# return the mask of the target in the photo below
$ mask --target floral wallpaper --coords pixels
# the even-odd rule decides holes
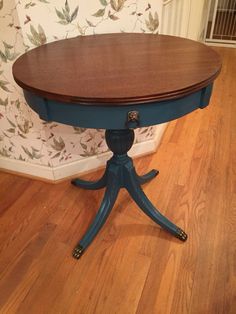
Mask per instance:
[[[131,0],[37,0],[0,0],[0,124],[0,156],[53,167],[86,157],[96,155],[108,151],[104,138],[104,130],[85,129],[63,125],[58,123],[47,123],[43,121],[27,106],[20,88],[14,82],[11,72],[12,64],[19,55],[30,49],[52,41],[77,36],[81,36],[93,34],[119,32],[131,32],[158,33],[162,6],[161,1]],[[136,141],[140,142],[148,140],[154,136],[155,128],[151,127],[136,130]]]

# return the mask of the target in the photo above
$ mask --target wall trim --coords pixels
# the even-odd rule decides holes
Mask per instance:
[[[2,157],[0,157],[0,170],[36,179],[47,181],[54,183],[60,182],[60,181],[90,172],[94,171],[100,168],[105,166],[106,162],[111,156],[112,152],[107,152],[97,156],[93,156],[86,158],[81,159],[73,162],[55,167],[51,167],[35,164],[30,163],[23,161]],[[165,124],[158,125],[153,139],[139,143],[134,144],[132,148],[129,152],[130,157],[138,157],[152,153],[156,151],[168,123],[163,123]]]
[[[232,48],[236,48],[236,43],[230,43],[218,42],[214,42],[213,40],[211,41],[205,41],[205,44],[209,46],[222,47]]]

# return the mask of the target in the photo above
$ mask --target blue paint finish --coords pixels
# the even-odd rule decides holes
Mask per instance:
[[[209,103],[213,88],[213,84],[210,85],[202,90],[200,105],[201,110],[202,109],[206,107]]]
[[[24,90],[26,100],[32,109],[37,112],[42,119],[48,121],[56,121],[65,124],[87,128],[97,128],[106,129],[105,137],[108,146],[113,153],[113,157],[107,162],[107,166],[103,176],[100,180],[93,182],[84,181],[79,179],[72,180],[73,185],[87,189],[98,189],[106,187],[106,190],[101,205],[92,223],[74,250],[72,255],[76,258],[79,258],[92,241],[104,224],[112,209],[121,188],[126,188],[130,195],[143,211],[148,216],[154,221],[183,242],[187,240],[187,234],[158,211],[143,192],[141,185],[147,182],[153,178],[158,174],[158,170],[153,170],[142,176],[138,176],[133,165],[132,159],[128,157],[127,152],[132,146],[134,139],[134,132],[131,128],[143,127],[157,124],[169,121],[185,115],[199,108],[203,108],[208,105],[212,91],[212,84],[204,88],[187,96],[177,99],[150,103],[140,104],[111,106],[102,104],[90,105],[65,103],[42,98]],[[138,119],[133,122],[127,120],[128,116],[132,116],[130,111],[136,111]]]
[[[65,103],[43,98],[35,95],[32,93],[24,90],[24,94],[27,102],[32,109],[37,112],[42,119],[48,121],[54,121],[74,126],[89,128],[114,129],[127,129],[127,120],[128,112],[134,110],[139,112],[139,127],[154,125],[176,119],[193,111],[199,108],[203,108],[208,105],[212,90],[212,84],[190,95],[177,99],[143,104],[120,106],[108,106],[103,104],[97,105],[85,105],[81,104]],[[128,127],[137,128],[137,123],[131,123]]]
[[[122,155],[115,155],[107,162],[106,175],[106,190],[101,204],[94,219],[82,238],[77,245],[74,251],[73,255],[75,258],[79,258],[93,240],[106,221],[114,205],[118,195],[119,190],[122,188],[126,188],[130,195],[145,214],[167,231],[184,242],[187,238],[185,232],[160,213],[150,201],[141,188],[140,184],[150,180],[155,177],[158,172],[154,170],[143,176],[138,176],[133,165],[132,159],[126,154]],[[85,182],[84,188],[88,188],[87,182]],[[82,186],[82,181],[80,181],[80,186]],[[100,185],[96,187],[100,189]],[[90,189],[94,189],[93,185]]]
[[[83,180],[76,178],[78,179],[73,179],[71,182],[73,185],[84,189],[92,190],[96,190],[104,188],[107,184],[107,171],[105,171],[104,175],[99,180],[95,181],[87,181]]]
[[[182,241],[186,241],[187,237],[186,233],[159,212],[150,201],[142,190],[141,185],[152,179],[158,174],[158,170],[153,170],[142,176],[138,175],[135,170],[132,159],[127,155],[127,151],[131,148],[134,140],[134,131],[129,129],[121,130],[106,130],[106,139],[108,146],[113,151],[113,156],[107,163],[106,169],[104,174],[100,180],[93,182],[84,181],[77,179],[73,180],[72,183],[77,186],[87,189],[99,189],[106,186],[106,190],[101,204],[94,219],[82,238],[73,251],[73,256],[78,259],[88,247],[104,224],[108,217],[116,201],[120,188],[126,188],[130,195],[147,216],[148,216],[156,223]]]
[[[80,247],[84,251],[92,241],[104,224],[108,217],[112,209],[117,198],[120,187],[119,188],[119,183],[117,182],[119,168],[117,167],[113,167],[109,169],[109,174],[107,178],[107,186],[102,202],[94,219],[92,223],[87,230],[85,234],[80,241],[77,247]]]
[[[159,174],[159,171],[155,169],[152,169],[152,170],[145,174],[141,176],[137,176],[139,183],[140,185],[141,183],[141,185],[146,183],[153,179],[154,178]]]

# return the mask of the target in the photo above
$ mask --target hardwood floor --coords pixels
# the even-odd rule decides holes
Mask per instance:
[[[123,189],[112,213],[103,229],[81,259],[77,261],[71,257],[72,250],[94,216],[104,191],[84,191],[65,182],[55,185],[41,182],[4,173],[0,173],[0,313],[45,314],[49,313],[104,314],[120,313],[125,314],[186,314],[236,314],[236,100],[236,49],[215,48],[223,56],[224,64],[222,72],[216,83],[210,106],[170,123],[157,153],[135,161],[138,173],[143,173],[152,168],[157,168],[161,171],[158,177],[144,186],[144,190],[156,206],[166,215],[188,233],[189,239],[184,244],[162,230],[140,211]],[[100,171],[85,177],[89,179],[93,179],[102,175]]]

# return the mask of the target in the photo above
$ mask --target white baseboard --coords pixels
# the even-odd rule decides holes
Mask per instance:
[[[236,43],[232,43],[216,42],[205,42],[206,45],[216,47],[223,47],[232,48],[236,48]]]
[[[39,178],[51,181],[54,181],[54,178],[52,168],[46,166],[34,164],[19,160],[2,157],[0,157],[0,170],[5,171],[13,172],[13,173],[25,176],[29,176],[33,178]]]
[[[95,170],[105,165],[107,160],[111,157],[111,152],[107,152],[99,155],[81,159],[67,164],[55,167],[51,167],[40,165],[33,164],[26,162],[18,160],[8,158],[0,157],[0,169],[3,170],[16,173],[16,174],[23,175],[54,182],[56,181],[65,179],[76,175],[80,175],[87,172]],[[153,139],[143,142],[135,144],[129,152],[130,157],[136,157],[148,154],[155,152],[160,142],[162,136],[166,127],[166,124],[158,125],[158,126]]]

